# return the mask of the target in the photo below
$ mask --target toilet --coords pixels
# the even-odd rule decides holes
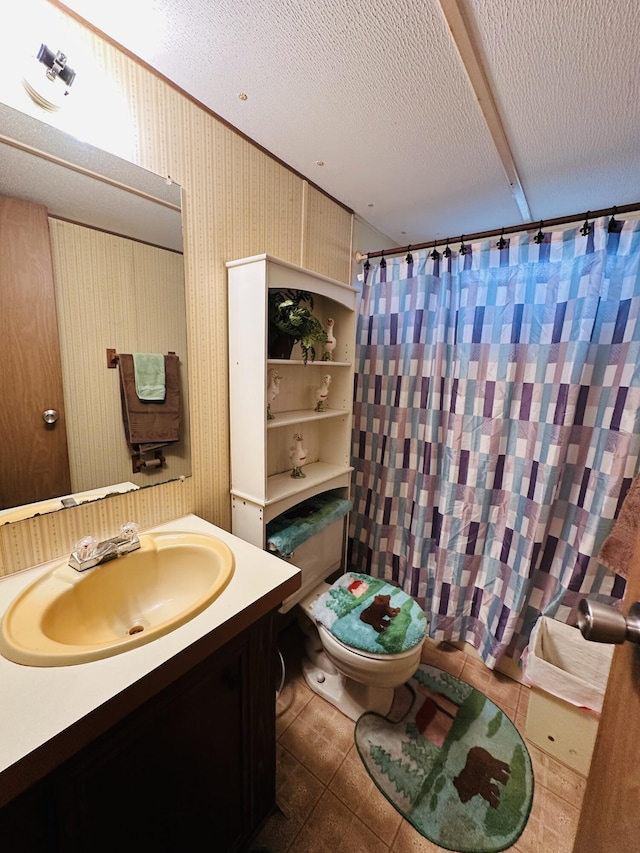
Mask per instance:
[[[386,715],[392,706],[395,690],[409,680],[417,670],[426,633],[427,619],[420,605],[401,589],[384,580],[355,572],[346,572],[331,584],[325,580],[335,576],[345,561],[345,518],[351,505],[338,491],[326,493],[328,507],[340,504],[342,514],[299,542],[281,542],[282,526],[268,533],[268,548],[301,570],[301,587],[281,604],[279,611],[283,615],[292,610],[305,636],[302,672],[308,686],[354,721],[367,710]],[[306,511],[299,513],[307,529],[314,526],[313,514]],[[320,515],[327,515],[326,508],[320,507]]]
[[[306,638],[302,672],[308,686],[355,722],[365,710],[387,715],[393,702],[395,689],[410,679],[419,666],[422,647],[426,637],[426,617],[418,603],[401,590],[382,580],[349,571],[332,584],[322,582],[298,603],[298,622]],[[400,624],[393,621],[401,614]]]

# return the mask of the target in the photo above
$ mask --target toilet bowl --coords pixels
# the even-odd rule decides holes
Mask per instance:
[[[321,583],[298,604],[298,621],[306,637],[304,656],[301,663],[303,675],[308,686],[355,722],[364,711],[374,711],[383,715],[388,713],[393,702],[395,689],[406,682],[418,668],[426,631],[407,649],[389,653],[381,647],[379,652],[353,645],[336,636],[330,628],[320,622],[317,616],[317,603],[333,587],[326,583]],[[332,586],[346,586],[346,579],[363,576],[344,575]],[[408,596],[401,592],[402,599],[411,602]],[[419,609],[416,602],[412,602],[415,611]]]

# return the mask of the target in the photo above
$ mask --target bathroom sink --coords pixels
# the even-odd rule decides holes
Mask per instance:
[[[93,661],[126,651],[165,635],[200,613],[223,592],[234,574],[235,564],[233,553],[225,543],[213,536],[190,532],[168,531],[141,534],[139,550],[80,573],[62,561],[23,590],[12,602],[4,615],[0,628],[0,653],[14,662],[37,666],[59,666]]]

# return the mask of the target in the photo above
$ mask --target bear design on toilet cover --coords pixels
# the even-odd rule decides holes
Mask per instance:
[[[425,639],[427,623],[425,613],[415,600],[401,589],[384,580],[357,573],[347,573],[339,578],[332,586],[315,601],[312,610],[313,616],[340,641],[359,650],[382,654],[397,654],[413,648]]]

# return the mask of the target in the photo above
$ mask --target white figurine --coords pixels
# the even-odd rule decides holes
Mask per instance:
[[[306,474],[301,471],[301,466],[307,463],[307,450],[302,447],[303,437],[297,433],[294,436],[294,444],[290,449],[289,455],[293,469],[291,475],[292,478],[305,478]]]
[[[336,346],[336,341],[334,331],[334,319],[328,317],[325,332],[326,330],[327,340],[324,346],[324,352],[323,361],[333,361],[333,352]]]
[[[315,396],[316,402],[315,411],[320,412],[325,412],[329,393],[329,387],[332,380],[331,375],[327,374],[323,376],[321,387],[315,389]]]
[[[280,392],[280,385],[281,377],[277,370],[273,369],[268,372],[267,398],[268,402],[267,407],[267,420],[276,418],[271,412],[271,405],[277,397]]]

